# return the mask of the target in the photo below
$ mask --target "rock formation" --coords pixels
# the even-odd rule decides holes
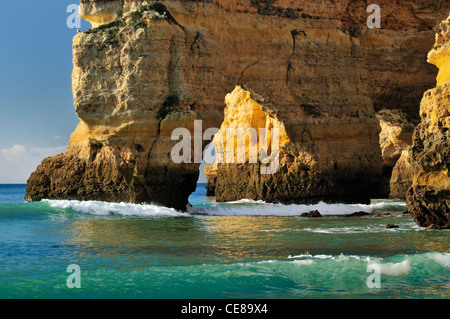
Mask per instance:
[[[217,164],[213,163],[211,164],[206,164],[204,170],[205,175],[207,179],[206,190],[206,196],[215,196],[215,191],[217,179]]]
[[[391,224],[387,224],[385,227],[385,228],[390,229],[400,228],[399,227],[398,225]]]
[[[450,228],[450,178],[449,174],[450,164],[450,45],[449,37],[450,33],[450,17],[439,26],[434,48],[430,52],[428,56],[428,62],[436,65],[439,69],[436,88],[429,90],[425,93],[420,106],[421,123],[416,127],[413,138],[413,145],[411,149],[411,153],[413,172],[413,183],[407,194],[407,205],[412,216],[419,225],[430,229],[439,228]]]
[[[383,185],[387,188],[383,190],[383,198],[388,194],[390,198],[406,199],[406,192],[411,185],[412,179],[412,169],[409,163],[409,159],[407,150],[412,143],[412,137],[414,130],[414,122],[417,126],[418,121],[408,120],[408,116],[404,112],[397,110],[389,110],[383,109],[377,113],[377,117],[380,121],[381,130],[380,137],[380,145],[382,154],[383,166]]]
[[[279,174],[257,184],[240,185],[243,194],[256,194],[253,198],[306,202],[327,199],[331,201],[366,201],[380,193],[377,185],[382,179],[382,160],[379,140],[380,126],[375,114],[383,109],[403,111],[411,122],[417,119],[418,105],[423,92],[434,85],[436,70],[423,59],[432,43],[432,29],[450,8],[448,2],[408,1],[392,4],[389,0],[378,1],[383,10],[382,30],[367,29],[367,1],[325,1],[300,0],[296,1],[222,0],[201,1],[177,0],[154,2],[138,0],[81,0],[80,15],[92,23],[94,28],[75,36],[73,45],[74,67],[72,79],[75,109],[81,122],[72,136],[66,153],[45,160],[29,178],[26,197],[29,201],[49,198],[156,203],[184,210],[189,195],[195,188],[200,163],[175,163],[170,156],[176,141],[170,137],[175,127],[194,131],[194,120],[203,120],[203,129],[222,126],[224,118],[224,97],[238,86],[248,88],[258,105],[273,110],[265,115],[277,120],[284,128],[289,141],[282,145]],[[239,197],[231,178],[258,181],[255,168],[244,163],[233,167],[223,164],[217,168],[216,195],[224,200]]]
[[[400,199],[405,200],[408,189],[411,187],[412,183],[413,175],[413,171],[411,163],[410,153],[409,149],[407,149],[402,151],[401,155],[394,168],[392,174],[390,181],[390,192],[389,197],[393,199]]]
[[[75,107],[80,123],[73,133],[66,154],[44,160],[29,180],[26,195],[29,200],[48,198],[156,203],[182,210],[186,208],[187,198],[195,189],[198,176],[198,163],[174,163],[171,158],[171,151],[176,142],[171,140],[172,131],[176,128],[183,127],[194,133],[194,120],[201,119],[205,127],[219,126],[222,115],[220,111],[222,102],[215,97],[225,95],[224,89],[216,84],[224,82],[225,65],[220,58],[221,53],[219,45],[207,32],[189,27],[184,28],[169,22],[166,17],[148,6],[137,10],[108,25],[77,34],[73,43],[74,66],[72,80]],[[100,12],[118,8],[117,4],[108,2],[105,7],[97,6],[92,15],[82,15],[87,19],[96,19]],[[109,13],[104,13],[101,21],[108,22]],[[80,11],[84,14],[86,10],[82,3]],[[115,20],[120,14],[116,12],[112,15]]]
[[[395,166],[403,151],[407,149],[412,143],[412,135],[414,131],[414,125],[407,120],[406,114],[393,110],[383,110],[377,113],[377,117],[380,121],[381,130],[380,137],[380,145],[382,153],[382,157],[384,166],[392,167]]]
[[[313,210],[315,211],[311,211],[307,213],[303,213],[299,216],[302,217],[313,218],[322,217],[322,216],[318,210]]]
[[[399,187],[399,175],[404,175],[408,172],[398,171],[398,170],[405,168],[399,164],[402,152],[406,150],[412,143],[412,136],[414,129],[414,125],[412,121],[407,119],[406,114],[398,110],[389,110],[383,109],[377,113],[377,117],[380,121],[381,130],[380,137],[380,145],[382,154],[383,168],[383,179],[382,184],[385,188],[382,192],[382,197],[386,197],[397,198],[405,199],[406,194],[406,190],[404,191]],[[396,165],[397,171],[392,171]]]
[[[325,118],[297,117],[292,113],[279,112],[276,104],[252,91],[238,87],[226,96],[225,118],[219,132],[214,138],[215,147],[219,161],[217,165],[217,177],[215,191],[216,201],[230,201],[244,198],[286,203],[298,202],[311,203],[320,201],[367,202],[379,184],[382,169],[379,145],[379,125],[374,113],[361,111],[356,118],[341,118],[337,117]],[[278,128],[278,141],[276,147],[280,151],[276,158],[272,158],[269,164],[276,164],[276,170],[267,174],[261,173],[261,161],[249,161],[250,141],[243,139],[235,139],[233,135],[229,136],[226,131],[231,128],[241,128],[245,131],[251,127],[257,132],[261,129],[267,129],[266,135],[256,134],[256,149],[260,148],[261,141],[268,140],[267,144],[275,148],[270,139],[274,128]],[[239,150],[245,152],[243,161],[237,161]],[[230,145],[234,146],[231,160],[226,148]],[[361,102],[357,107],[361,107]]]

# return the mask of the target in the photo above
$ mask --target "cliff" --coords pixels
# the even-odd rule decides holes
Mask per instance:
[[[216,201],[230,201],[244,198],[287,203],[298,202],[311,203],[320,201],[364,202],[371,199],[366,196],[376,191],[381,175],[381,159],[378,141],[379,125],[374,113],[365,115],[360,115],[356,118],[295,118],[294,114],[286,114],[280,111],[275,103],[247,88],[236,87],[226,98],[225,118],[217,135],[213,138],[218,159],[215,191]],[[252,127],[255,133],[255,145],[258,150],[264,142],[263,148],[271,147],[271,157],[265,165],[250,159],[251,138],[233,140],[234,136],[226,131],[233,128],[241,128],[245,131]],[[242,160],[238,162],[239,150],[245,151]],[[278,130],[275,145],[271,139],[275,139],[273,132],[276,127]],[[235,147],[230,151],[226,149],[230,144]],[[262,174],[264,167],[270,171]],[[260,129],[266,129],[261,135]]]
[[[421,123],[415,129],[411,151],[413,174],[412,185],[407,194],[407,202],[408,208],[415,221],[421,226],[432,228],[450,228],[450,178],[449,174],[450,162],[450,45],[449,37],[450,33],[450,17],[439,26],[434,48],[430,52],[428,56],[428,62],[436,65],[439,69],[436,88],[429,90],[425,93],[420,106]]]
[[[407,191],[403,188],[406,186],[400,178],[406,177],[407,172],[404,172],[405,166],[400,164],[405,162],[401,157],[402,153],[412,144],[412,136],[414,129],[414,121],[408,120],[407,116],[404,112],[397,110],[388,110],[384,109],[375,114],[379,120],[381,129],[379,142],[380,144],[383,166],[382,193],[383,195],[388,194],[390,198],[396,198],[405,199]]]
[[[252,94],[272,107],[271,115],[284,127],[289,142],[282,146],[283,155],[279,172],[258,185],[241,184],[242,194],[254,194],[253,198],[288,201],[366,201],[383,193],[383,161],[379,141],[380,125],[375,113],[385,110],[400,110],[411,123],[418,122],[418,105],[423,92],[434,85],[436,70],[423,59],[433,43],[433,27],[450,8],[448,2],[409,1],[393,4],[388,0],[378,1],[383,10],[382,30],[368,29],[365,25],[368,14],[366,1],[345,2],[227,0],[205,1],[163,1],[151,4],[146,1],[95,1],[81,0],[80,15],[92,23],[94,28],[76,35],[73,42],[74,67],[72,79],[75,109],[81,122],[72,136],[66,153],[44,160],[28,181],[26,200],[49,198],[157,203],[183,210],[197,182],[199,162],[175,164],[170,154],[177,142],[170,138],[174,128],[186,128],[194,134],[194,120],[202,120],[202,128],[221,127],[226,117],[224,98],[238,86],[249,88]],[[229,189],[236,186],[229,178],[240,176],[238,166],[227,165],[217,168],[216,195],[223,200],[234,199],[244,196]],[[260,179],[250,165],[241,164],[250,181]]]
[[[389,197],[393,199],[399,199],[406,200],[407,193],[412,184],[413,174],[413,170],[411,162],[411,156],[409,148],[402,151],[401,155],[396,164],[393,170],[390,181],[390,192]]]

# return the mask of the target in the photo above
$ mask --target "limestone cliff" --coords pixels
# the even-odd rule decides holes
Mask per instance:
[[[73,82],[74,103],[80,123],[72,136],[66,153],[45,160],[29,178],[26,197],[30,201],[44,198],[140,202],[153,202],[185,210],[189,194],[195,189],[199,163],[173,163],[170,152],[177,141],[170,139],[174,128],[184,127],[193,132],[194,120],[203,120],[203,129],[222,126],[224,118],[224,97],[239,85],[250,88],[254,95],[273,105],[272,114],[283,126],[289,141],[284,148],[285,164],[281,165],[279,174],[241,194],[260,194],[251,197],[275,200],[315,201],[319,199],[358,201],[378,196],[383,166],[379,141],[380,125],[375,113],[385,109],[402,111],[411,122],[417,119],[418,105],[423,92],[434,85],[436,69],[426,63],[424,57],[432,43],[432,28],[450,8],[448,2],[409,1],[393,4],[388,0],[378,1],[383,10],[382,30],[369,29],[365,26],[367,1],[344,2],[300,0],[296,1],[218,0],[207,1],[179,0],[152,2],[133,0],[81,0],[80,15],[92,23],[94,28],[75,36],[73,46],[74,59]],[[237,192],[217,191],[234,187],[228,178],[240,176],[238,166],[223,165],[225,170],[218,168],[216,195],[224,200],[240,197]],[[247,164],[242,164],[244,170],[253,181],[258,178]],[[282,190],[290,184],[292,189]]]
[[[217,164],[217,176],[215,191],[216,201],[228,201],[244,198],[286,203],[297,202],[304,202],[308,203],[321,201],[365,202],[370,199],[366,195],[375,192],[381,177],[381,159],[378,143],[379,126],[374,113],[346,119],[332,118],[296,118],[291,114],[287,115],[277,109],[276,105],[266,98],[249,90],[238,87],[226,97],[225,118],[219,132],[214,139],[217,156],[222,162]],[[272,132],[274,128],[278,128],[278,162],[273,174],[261,174],[261,162],[253,163],[249,160],[249,150],[251,146],[249,140],[238,139],[230,144],[235,146],[231,161],[226,148],[234,136],[228,137],[226,130],[231,128],[254,128],[257,133],[261,128],[266,130],[265,135],[255,137],[257,149],[262,140],[273,138]],[[245,164],[236,160],[239,150],[245,151]],[[272,152],[275,147],[269,140],[266,144],[272,146]]]
[[[450,228],[450,178],[449,174],[450,164],[450,45],[449,37],[450,33],[450,16],[438,29],[435,46],[428,56],[428,62],[434,64],[440,68],[436,88],[427,91],[424,95],[420,108],[421,123],[416,127],[413,138],[413,145],[411,149],[411,154],[413,170],[413,183],[407,194],[407,202],[410,213],[420,226],[432,228]]]
[[[407,168],[404,156],[401,160],[402,155],[412,143],[412,136],[414,129],[414,124],[408,120],[406,114],[398,110],[389,110],[383,109],[376,114],[380,122],[381,129],[380,136],[380,144],[383,166],[383,180],[382,184],[385,188],[381,193],[388,194],[390,198],[396,198],[405,199],[406,195],[406,191],[409,187],[408,182],[402,179],[408,177],[408,171],[401,171]]]
[[[217,179],[217,165],[214,163],[210,164],[206,164],[204,170],[205,175],[207,179],[206,188],[206,196],[215,196],[215,192]]]
[[[400,199],[405,200],[408,191],[412,184],[413,175],[413,171],[411,161],[411,156],[409,148],[402,151],[401,155],[396,164],[393,170],[390,181],[390,192],[389,197],[393,199]]]

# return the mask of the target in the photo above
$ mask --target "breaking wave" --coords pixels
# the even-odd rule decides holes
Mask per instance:
[[[329,204],[322,202],[311,205],[297,204],[287,205],[266,203],[262,201],[240,200],[242,201],[231,202],[224,204],[218,204],[208,207],[193,207],[187,211],[192,214],[220,216],[299,216],[310,211],[317,210],[323,215],[346,215],[358,212],[372,213],[378,211],[405,211],[407,208],[405,202],[388,200],[384,201],[374,201],[370,204]]]
[[[188,214],[176,211],[175,209],[155,205],[147,204],[111,203],[94,201],[58,200],[45,200],[51,207],[56,208],[65,209],[63,210],[70,209],[82,213],[98,215],[114,215],[129,216],[152,217],[185,217],[189,216]]]
[[[63,209],[70,209],[77,212],[98,215],[113,215],[130,216],[153,217],[185,217],[195,215],[226,216],[299,216],[304,213],[314,210],[318,210],[322,215],[346,215],[358,212],[364,212],[369,213],[386,210],[393,211],[402,211],[406,210],[406,206],[403,202],[383,201],[375,201],[369,205],[361,204],[327,204],[323,202],[312,205],[307,205],[297,204],[287,205],[266,203],[262,201],[243,200],[225,203],[215,203],[213,202],[188,208],[186,213],[178,211],[172,208],[150,204],[113,203],[96,201],[60,200],[45,200],[52,208]]]

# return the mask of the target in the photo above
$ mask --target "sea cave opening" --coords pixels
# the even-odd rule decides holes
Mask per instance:
[[[214,189],[215,189],[215,178],[214,164],[216,160],[216,153],[214,144],[215,143],[211,142],[207,145],[206,145],[203,151],[203,156],[201,164],[199,166],[199,176],[197,182],[197,186],[195,192],[190,195],[189,199],[189,203],[194,204],[199,202],[203,202],[206,198],[209,202],[210,201],[215,199]]]

